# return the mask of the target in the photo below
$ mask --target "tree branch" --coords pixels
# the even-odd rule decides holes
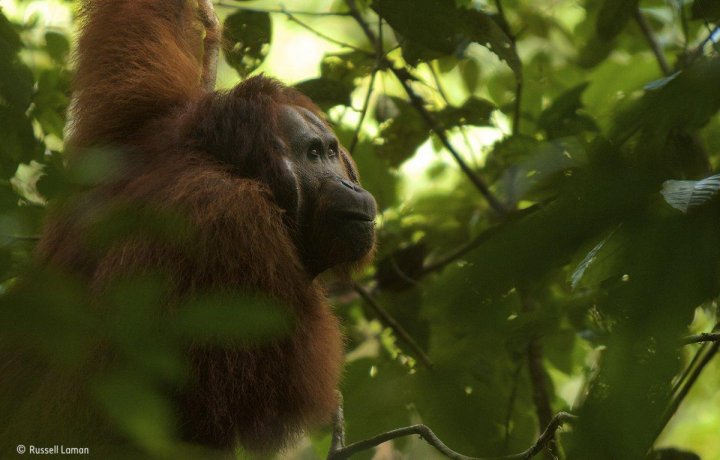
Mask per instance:
[[[506,208],[492,193],[486,183],[465,161],[450,142],[444,130],[425,106],[425,101],[415,92],[409,82],[414,79],[406,68],[397,68],[387,58],[383,58],[382,64],[391,71],[398,80],[409,98],[411,104],[418,112],[431,130],[438,138],[442,144],[451,154],[463,172],[486,199],[489,204],[499,215],[504,216],[509,212]],[[359,25],[374,48],[378,49],[379,43],[377,37],[363,17],[356,5],[354,0],[346,0],[351,15]]]
[[[543,349],[539,338],[535,333],[529,339],[526,349],[526,354],[529,376],[532,389],[532,397],[535,407],[539,426],[545,426],[551,422],[552,414],[552,410],[547,385],[543,360]],[[534,300],[522,289],[518,289],[518,292],[524,313],[529,314],[537,310],[537,306]],[[554,440],[554,435],[545,443],[549,453],[554,457],[557,447]]]
[[[340,16],[349,16],[349,13],[345,13],[341,14],[337,13],[315,13],[290,11],[283,7],[276,10],[263,10],[259,9],[220,4],[220,6],[225,6],[232,7],[246,11],[254,11],[278,14],[283,14],[291,21],[320,38],[324,40],[342,47],[350,49],[369,55],[374,55],[374,53],[351,44],[338,40],[319,31],[303,21],[299,19],[296,15],[304,15],[325,16],[329,15]]]
[[[714,341],[699,341],[704,342],[693,358],[681,377],[675,385],[671,393],[671,399],[657,427],[654,439],[660,436],[665,427],[677,410],[705,368],[720,349],[720,342],[717,338],[720,328],[720,322],[714,326],[712,333],[705,333],[688,337],[682,342],[687,343],[699,343],[693,340],[697,338],[710,336]]]
[[[371,97],[373,92],[376,76],[379,69],[377,65],[373,70],[371,76],[368,89],[360,115],[360,118],[358,122],[355,130],[353,136],[349,149],[350,154],[353,153],[357,145],[364,120],[368,110]]]
[[[269,9],[246,6],[239,2],[242,0],[234,0],[240,4],[229,4],[223,1],[216,2],[216,6],[238,10],[272,14],[291,14],[296,15],[321,17],[326,16],[333,16],[337,17],[350,16],[350,12],[325,12],[303,11],[288,11],[283,8],[279,9]]]
[[[520,61],[520,70],[516,76],[516,82],[514,108],[513,114],[512,131],[512,135],[518,135],[520,132],[523,90],[524,84],[522,70],[522,62]],[[499,22],[510,40],[511,45],[516,55],[517,53],[516,35],[512,33],[505,12],[502,2],[502,0],[495,0],[496,6],[498,12]]]
[[[672,69],[667,60],[648,23],[642,13],[639,7],[634,10],[634,17],[651,49],[656,58],[662,72],[666,77],[672,73]]]
[[[682,344],[684,345],[697,343],[710,342],[720,342],[720,333],[716,332],[712,332],[710,333],[703,333],[686,337],[682,340]]]
[[[691,64],[696,59],[703,54],[705,46],[710,42],[714,40],[713,39],[720,30],[720,26],[716,26],[716,27],[710,30],[707,37],[696,47],[690,51],[686,57],[686,65]]]
[[[561,412],[554,416],[544,431],[532,446],[523,452],[508,456],[487,458],[483,457],[469,457],[454,451],[444,444],[430,428],[422,424],[410,426],[389,431],[366,440],[351,444],[344,448],[329,455],[327,460],[345,460],[356,454],[373,448],[387,441],[411,435],[418,435],[433,447],[448,458],[455,460],[526,460],[531,458],[541,451],[553,437],[561,425],[576,418],[573,414]]]
[[[353,288],[371,308],[383,324],[392,329],[395,334],[411,349],[413,354],[429,369],[433,369],[433,363],[429,357],[399,322],[374,300],[368,290],[357,282],[353,282]]]

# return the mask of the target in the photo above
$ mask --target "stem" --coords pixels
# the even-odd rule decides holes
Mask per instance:
[[[663,74],[667,76],[672,73],[672,69],[667,60],[647,21],[638,7],[634,12],[635,19],[638,24],[656,59]]]
[[[485,458],[487,457],[469,457],[454,451],[444,444],[427,425],[414,425],[389,431],[366,440],[351,444],[343,449],[328,456],[328,460],[345,460],[356,454],[373,448],[387,441],[411,435],[418,435],[447,458],[455,460],[526,460],[531,458],[541,451],[553,437],[561,425],[576,418],[573,414],[561,412],[554,416],[542,434],[531,447],[520,453],[508,456]]]
[[[703,333],[686,337],[682,340],[682,344],[687,345],[685,344],[690,344],[708,342],[716,342],[720,341],[720,333],[716,332],[710,333]]]
[[[377,65],[372,72],[370,81],[368,89],[358,123],[354,132],[352,140],[349,149],[350,154],[353,153],[357,145],[364,120],[366,116],[370,101],[373,91],[376,77],[378,70]]]
[[[273,12],[284,14],[290,21],[294,22],[298,25],[324,40],[342,47],[348,48],[369,55],[374,55],[374,53],[356,46],[341,41],[333,38],[315,29],[306,23],[296,17],[294,13],[282,7],[281,9]]]
[[[254,7],[249,7],[242,4],[230,4],[220,1],[215,4],[220,7],[231,8],[237,10],[273,14],[288,14],[319,17],[328,16],[334,16],[338,17],[349,16],[349,12],[325,12],[303,11],[288,11],[283,8],[281,9],[269,9]],[[239,2],[241,0],[235,0]]]
[[[514,411],[515,402],[517,398],[517,394],[519,386],[520,376],[520,372],[522,369],[522,365],[519,361],[513,374],[513,380],[511,393],[509,398],[508,403],[505,422],[504,427],[504,446],[506,451],[507,449],[510,438],[510,424],[512,419],[512,415]]]
[[[514,135],[520,134],[522,106],[523,92],[524,84],[522,72],[522,66],[516,76],[516,82],[514,108],[513,112],[512,133]],[[496,0],[495,2],[500,20],[500,24],[510,40],[514,52],[517,54],[517,50],[516,35],[512,33],[505,12],[503,5],[501,0]],[[521,60],[519,65],[522,65]]]
[[[354,281],[353,288],[365,301],[372,309],[383,324],[392,329],[395,334],[411,349],[413,353],[428,369],[432,369],[434,365],[432,361],[412,337],[396,319],[373,299],[371,295],[366,288],[355,282]]]
[[[542,345],[537,335],[533,335],[529,340],[526,350],[527,363],[532,390],[532,396],[536,411],[539,426],[545,426],[550,423],[552,416],[552,412],[543,362],[543,350]],[[518,289],[524,313],[529,314],[537,310],[537,306],[534,300],[521,289]],[[554,457],[557,450],[553,436],[547,443],[548,452]]]
[[[691,340],[695,337],[709,336],[714,337],[712,342],[706,341],[696,353],[688,367],[673,389],[672,393],[671,400],[662,417],[655,434],[654,440],[660,435],[687,395],[705,368],[720,349],[720,341],[716,338],[720,329],[720,323],[715,325],[712,333],[699,334],[698,336],[691,336],[685,339],[685,343],[698,343]]]

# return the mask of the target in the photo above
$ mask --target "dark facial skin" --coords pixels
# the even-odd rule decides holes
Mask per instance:
[[[296,215],[296,242],[307,270],[313,277],[332,267],[360,261],[372,248],[374,243],[374,221],[376,214],[376,204],[374,198],[358,184],[354,167],[346,153],[342,152],[335,134],[314,114],[306,109],[295,106],[285,106],[279,121],[286,153],[286,164],[294,176],[298,195]]]

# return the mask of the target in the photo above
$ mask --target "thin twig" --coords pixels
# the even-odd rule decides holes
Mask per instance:
[[[685,6],[684,0],[680,0],[679,6],[680,14],[680,18],[681,26],[683,34],[683,55],[687,55],[688,51],[689,43],[689,23]]]
[[[720,333],[714,332],[712,333],[703,333],[686,337],[682,340],[682,344],[686,345],[689,344],[708,342],[716,342],[720,341]]]
[[[484,457],[469,457],[454,451],[444,444],[427,425],[414,425],[386,432],[366,440],[351,444],[343,449],[329,456],[327,460],[345,460],[356,454],[373,448],[387,441],[411,435],[418,435],[433,447],[448,458],[455,460],[526,460],[533,457],[542,450],[562,424],[576,418],[573,414],[561,412],[554,416],[544,431],[532,446],[523,452],[514,455],[488,458]]]
[[[538,336],[534,333],[529,339],[526,349],[526,355],[530,381],[532,389],[532,398],[535,406],[539,426],[545,426],[550,423],[552,416],[552,411],[543,362],[543,348]],[[522,289],[518,289],[520,300],[525,314],[528,315],[537,310],[537,306],[534,300]],[[553,436],[546,444],[549,453],[554,456],[557,449]]]
[[[505,206],[494,196],[485,182],[465,161],[450,142],[445,131],[426,108],[424,100],[415,91],[409,83],[414,79],[406,68],[397,68],[386,58],[382,64],[389,69],[398,80],[409,97],[410,102],[442,144],[451,154],[460,168],[485,198],[493,209],[501,216],[505,216],[508,212]],[[374,48],[378,48],[378,39],[358,9],[354,0],[345,0],[351,14],[359,25]]]
[[[451,105],[448,97],[442,86],[439,76],[435,69],[435,61],[427,63],[427,68],[428,67],[430,71],[436,86],[438,92],[443,100],[447,105]]]
[[[507,215],[508,211],[504,204],[496,198],[483,178],[470,167],[450,142],[445,131],[436,120],[434,116],[426,109],[425,102],[414,90],[410,84],[411,78],[408,73],[395,67],[391,67],[390,70],[400,82],[409,98],[411,104],[421,116],[434,134],[438,137],[442,144],[449,152],[463,172],[485,198],[490,206],[501,216]]]
[[[514,104],[512,128],[512,134],[517,136],[520,132],[524,83],[522,72],[522,62],[518,61],[520,66],[519,70],[515,76],[516,78],[515,99]],[[501,0],[495,0],[496,7],[501,26],[509,39],[514,53],[517,54],[517,49],[516,36],[511,29]]]
[[[375,81],[377,73],[380,69],[382,61],[385,57],[383,50],[382,29],[382,18],[378,16],[378,25],[380,37],[377,44],[376,51],[376,62],[372,72],[371,77],[361,113],[360,118],[356,127],[351,143],[349,151],[352,154],[358,142],[363,123],[368,110],[370,101],[374,88]]]
[[[362,126],[368,110],[370,101],[374,88],[375,81],[377,73],[379,69],[376,65],[372,72],[367,93],[366,94],[362,109],[360,114],[360,118],[356,126],[351,143],[349,149],[350,154],[353,154],[359,140],[360,133],[362,129]]]
[[[412,337],[394,317],[375,301],[369,291],[357,282],[353,282],[353,288],[365,301],[371,308],[378,317],[382,323],[391,328],[396,335],[410,348],[413,353],[427,368],[432,369],[433,365],[432,361]]]
[[[284,14],[288,19],[322,39],[331,43],[369,55],[374,55],[375,53],[345,42],[340,41],[321,32],[304,22],[296,17],[294,13],[282,7],[276,13]]]
[[[704,53],[704,49],[706,45],[710,42],[714,43],[713,38],[720,30],[720,26],[716,26],[715,28],[710,29],[707,37],[696,47],[688,53],[686,60],[686,66],[691,64],[693,62]]]
[[[479,246],[481,242],[485,240],[485,238],[477,238],[461,246],[445,255],[438,258],[432,262],[424,265],[415,278],[419,278],[433,272],[439,271],[454,262],[458,260],[471,251]]]
[[[676,384],[671,394],[671,400],[662,417],[658,425],[653,439],[656,439],[660,435],[683,401],[705,368],[720,349],[720,341],[716,340],[712,342],[705,341],[695,355],[690,364]],[[715,335],[720,331],[720,323],[717,323],[709,335]],[[709,334],[701,334],[699,336],[707,335]]]
[[[319,17],[328,16],[343,17],[350,16],[350,12],[326,12],[304,11],[288,11],[283,8],[279,9],[267,9],[255,7],[251,7],[235,3],[230,4],[223,1],[216,2],[216,6],[238,10],[253,12],[273,14],[285,14],[289,13],[294,15],[311,16]]]
[[[510,438],[510,426],[518,391],[520,378],[520,373],[522,369],[522,361],[519,360],[512,377],[512,385],[510,397],[509,397],[504,428],[504,446],[506,451],[507,449]]]
[[[639,7],[634,10],[634,17],[640,28],[653,53],[654,54],[663,74],[667,76],[672,73],[672,69],[667,60],[657,40],[656,39],[650,26],[643,15]]]

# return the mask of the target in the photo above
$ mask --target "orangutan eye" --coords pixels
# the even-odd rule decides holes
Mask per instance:
[[[309,144],[308,149],[308,157],[312,160],[320,160],[323,149],[322,146],[322,142],[318,139],[312,139]]]

